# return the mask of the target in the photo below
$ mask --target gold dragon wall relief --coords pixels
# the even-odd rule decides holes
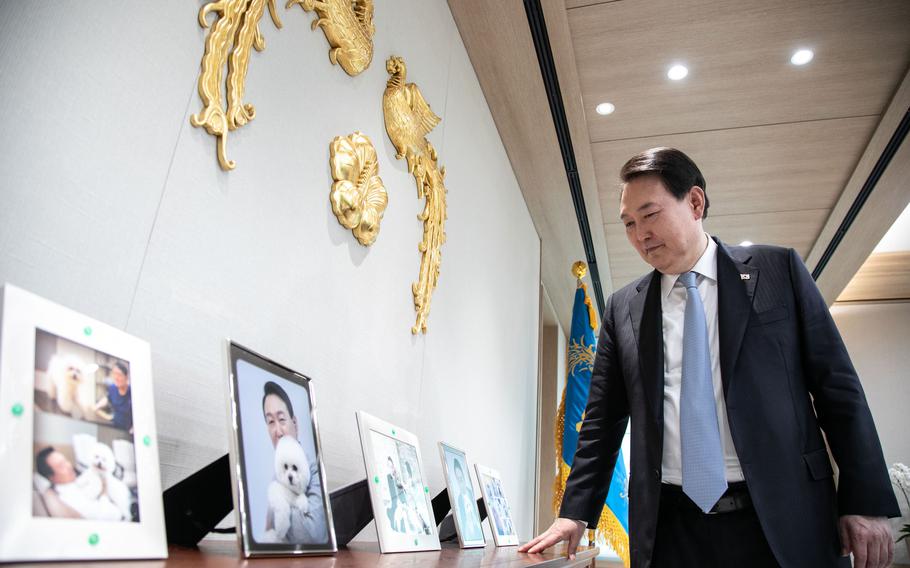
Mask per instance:
[[[351,76],[356,76],[367,68],[371,63],[373,54],[373,36],[375,32],[373,21],[373,0],[288,0],[287,6],[300,5],[303,10],[309,12],[315,11],[317,18],[312,24],[312,30],[321,27],[330,46],[329,56],[331,63],[340,65],[345,72]]]
[[[242,103],[251,50],[264,51],[265,45],[259,22],[267,6],[274,25],[279,29],[283,26],[276,13],[275,0],[220,0],[204,4],[198,14],[199,25],[210,30],[206,39],[197,90],[205,108],[190,117],[191,125],[204,128],[210,134],[217,137],[217,157],[222,170],[234,169],[236,162],[228,159],[226,153],[226,141],[228,133],[251,121],[255,116],[254,105]],[[225,65],[228,69],[225,90],[227,95],[226,105],[222,92],[222,79]],[[207,17],[212,12],[219,14],[217,20],[210,26]]]
[[[372,246],[378,235],[381,221],[388,202],[387,192],[378,173],[378,162],[376,150],[370,139],[362,133],[355,131],[352,135],[335,137],[330,145],[330,166],[334,181],[330,194],[330,200],[332,209],[338,220],[345,228],[351,229],[356,239],[364,246]]]
[[[398,159],[406,159],[409,173],[413,175],[417,184],[418,197],[425,200],[423,211],[417,216],[423,223],[423,240],[418,246],[421,258],[418,280],[412,284],[412,295],[417,316],[412,334],[426,332],[432,296],[438,282],[441,260],[441,247],[446,239],[445,229],[446,213],[446,189],[444,185],[445,169],[438,166],[437,152],[425,136],[442,121],[432,110],[415,84],[406,82],[406,66],[402,58],[393,55],[387,61],[386,68],[390,76],[383,97],[383,107],[385,126],[390,139],[396,150]]]

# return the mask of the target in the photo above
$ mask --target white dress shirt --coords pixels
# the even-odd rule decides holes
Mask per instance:
[[[679,419],[685,309],[687,294],[685,287],[678,282],[679,274],[662,274],[661,279],[661,295],[664,367],[664,388],[663,411],[664,433],[662,463],[662,482],[682,486],[682,469]],[[744,481],[742,470],[732,439],[724,399],[719,357],[717,273],[717,244],[706,234],[707,245],[701,257],[692,269],[697,273],[697,287],[704,306],[710,343],[713,385],[727,482]]]

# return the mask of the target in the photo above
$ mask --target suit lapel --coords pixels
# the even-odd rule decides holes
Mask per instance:
[[[733,377],[743,338],[750,315],[753,298],[759,275],[758,268],[748,265],[751,255],[742,253],[742,249],[730,250],[716,238],[718,246],[717,254],[719,350],[721,373],[725,397],[729,389]]]
[[[663,346],[660,274],[656,271],[642,278],[637,287],[638,293],[630,300],[630,316],[633,330],[638,346],[639,363],[643,387],[654,416],[662,420],[664,379],[663,372]]]

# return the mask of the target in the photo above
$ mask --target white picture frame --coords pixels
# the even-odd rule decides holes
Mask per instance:
[[[242,557],[328,555],[338,552],[318,426],[314,389],[310,378],[228,339],[225,343],[230,390],[229,428],[231,432],[230,463],[238,546]],[[283,474],[279,484],[279,469]]]
[[[6,283],[0,292],[0,449],[4,472],[0,492],[0,562],[55,560],[160,559],[168,557],[160,478],[149,343],[118,329]]]
[[[371,501],[381,553],[398,552],[432,551],[441,549],[428,486],[426,484],[426,471],[420,455],[418,438],[414,434],[362,411],[356,413]]]
[[[519,544],[518,538],[514,526],[514,521],[502,485],[501,477],[498,470],[478,464],[474,464],[490,527],[496,546],[515,546]]]
[[[473,548],[486,546],[482,524],[477,506],[471,473],[466,456],[464,451],[450,444],[440,441],[438,443],[450,505],[454,519],[460,548]]]

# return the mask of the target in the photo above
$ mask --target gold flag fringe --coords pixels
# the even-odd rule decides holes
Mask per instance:
[[[554,516],[558,516],[560,507],[563,499],[565,486],[569,472],[569,468],[565,463],[562,457],[563,443],[563,438],[565,426],[565,406],[566,388],[564,387],[556,416],[555,433],[556,456],[559,470],[554,481],[553,494],[553,502]]]
[[[588,310],[589,318],[589,324],[592,329],[597,330],[597,317],[596,312],[594,308],[593,303],[589,295],[585,284],[579,280],[578,283],[583,290],[584,290],[585,304]]]

